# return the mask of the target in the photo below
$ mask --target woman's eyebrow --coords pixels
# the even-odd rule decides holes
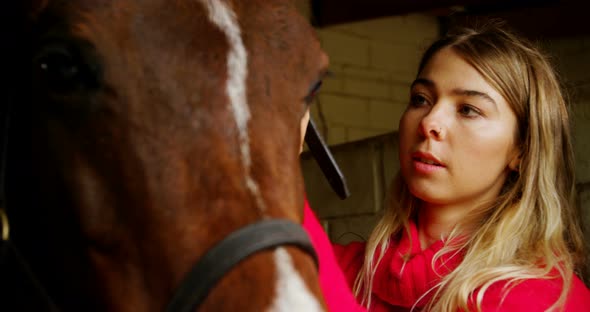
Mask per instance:
[[[487,93],[475,90],[470,90],[458,88],[452,90],[452,94],[456,95],[476,97],[479,97],[491,103],[495,106],[497,106],[497,104],[493,98],[487,94]],[[435,88],[435,83],[429,79],[423,78],[417,78],[411,85],[411,89],[417,85],[422,85],[428,88]]]
[[[479,97],[491,103],[495,106],[497,106],[496,102],[487,93],[479,91],[473,90],[467,90],[458,88],[452,90],[452,93],[456,95],[466,96],[475,97]]]
[[[425,86],[430,88],[435,86],[434,82],[428,79],[424,78],[418,78],[412,82],[411,87],[412,88],[417,85],[425,85]]]

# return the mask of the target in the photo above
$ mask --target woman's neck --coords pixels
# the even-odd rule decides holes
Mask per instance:
[[[465,218],[467,211],[464,209],[455,209],[458,207],[451,207],[428,204],[421,207],[418,212],[417,226],[420,243],[422,249],[426,249],[435,242],[447,237],[456,225]]]

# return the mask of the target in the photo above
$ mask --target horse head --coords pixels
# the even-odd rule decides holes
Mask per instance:
[[[300,142],[300,120],[308,106],[310,96],[327,68],[327,60],[310,25],[299,15],[292,1],[282,0],[148,0],[31,0],[12,5],[6,18],[12,24],[8,37],[12,47],[3,53],[3,64],[10,74],[7,140],[6,201],[12,230],[11,237],[52,301],[63,311],[159,311],[164,308],[193,264],[232,231],[261,220],[279,218],[301,223],[304,192],[298,157]],[[280,311],[289,310],[321,311],[323,307],[313,258],[297,247],[285,246],[261,251],[240,262],[217,283],[201,306],[202,310]]]

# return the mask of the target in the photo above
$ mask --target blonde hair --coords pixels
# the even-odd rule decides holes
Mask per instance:
[[[470,237],[457,244],[447,244],[435,255],[435,260],[445,253],[461,251],[464,260],[433,289],[434,295],[425,308],[430,311],[445,311],[468,310],[468,302],[474,302],[479,312],[484,294],[494,282],[508,281],[507,290],[522,280],[536,278],[544,279],[561,278],[564,287],[559,298],[551,308],[556,310],[565,303],[575,269],[583,263],[583,239],[576,215],[574,160],[567,106],[556,75],[546,57],[532,44],[503,29],[496,22],[479,29],[464,29],[448,35],[432,44],[423,56],[418,73],[440,49],[449,47],[478,71],[509,103],[518,120],[516,139],[521,155],[519,171],[511,173],[496,201],[484,207],[479,207],[463,222],[456,227],[445,242],[457,241],[462,229],[471,228]],[[367,242],[364,264],[357,277],[354,287],[356,295],[362,297],[363,304],[370,306],[373,276],[384,252],[392,240],[398,240],[403,230],[409,231],[409,220],[415,216],[419,201],[411,195],[399,174],[392,186],[392,190],[387,209]]]

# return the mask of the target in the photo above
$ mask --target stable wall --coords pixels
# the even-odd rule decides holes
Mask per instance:
[[[330,57],[330,68],[332,75],[325,80],[320,94],[317,100],[312,106],[312,117],[321,129],[328,143],[332,145],[358,140],[397,130],[399,117],[407,105],[409,94],[409,87],[415,76],[420,56],[424,48],[438,36],[438,23],[434,17],[425,15],[410,15],[406,16],[393,17],[340,25],[319,29],[318,33],[322,46]]]

